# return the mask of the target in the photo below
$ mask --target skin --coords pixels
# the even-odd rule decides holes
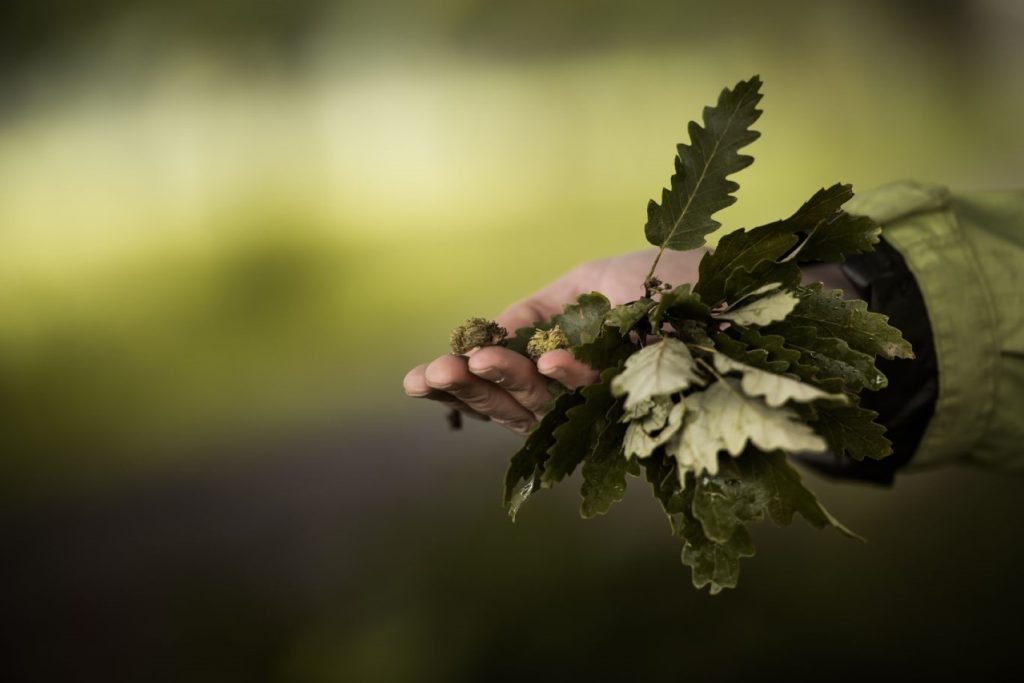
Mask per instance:
[[[572,389],[597,381],[597,371],[575,359],[567,350],[555,350],[542,355],[536,362],[505,348],[494,346],[474,349],[464,356],[447,354],[417,366],[406,374],[403,385],[407,395],[439,402],[473,418],[492,421],[520,434],[526,434],[541,416],[550,398],[549,383],[554,380]],[[648,249],[615,257],[583,263],[532,295],[509,306],[495,320],[510,331],[550,318],[583,293],[597,291],[603,293],[614,306],[643,297],[643,282],[657,250]],[[673,286],[696,281],[702,250],[683,252],[667,251],[661,258],[656,273],[657,277]],[[803,282],[822,281],[827,287],[857,292],[835,263],[804,267]]]

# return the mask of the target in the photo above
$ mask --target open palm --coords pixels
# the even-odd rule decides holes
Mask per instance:
[[[541,416],[551,397],[548,384],[554,379],[571,389],[594,382],[598,376],[596,371],[577,360],[567,350],[556,350],[544,354],[535,362],[503,347],[491,346],[472,350],[466,356],[446,355],[413,368],[404,378],[404,389],[409,396],[435,400],[455,408],[472,417],[491,420],[519,433],[526,433]],[[495,319],[510,332],[550,318],[583,293],[597,291],[604,294],[613,306],[640,298],[644,292],[643,283],[656,253],[649,249],[616,257],[588,262],[578,266],[534,294],[510,306]],[[659,262],[656,276],[674,285],[695,281],[701,252],[667,252]]]

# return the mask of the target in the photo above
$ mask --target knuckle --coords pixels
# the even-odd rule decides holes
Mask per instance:
[[[490,415],[500,411],[502,404],[497,393],[487,392],[483,394],[477,394],[462,398],[468,405],[479,412]]]
[[[515,394],[518,401],[528,410],[536,414],[542,412],[553,396],[547,388],[535,388],[533,389]]]
[[[469,359],[469,365],[471,369],[478,369],[501,364],[504,358],[505,349],[497,346],[480,347]]]

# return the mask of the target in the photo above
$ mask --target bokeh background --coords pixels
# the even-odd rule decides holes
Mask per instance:
[[[759,72],[766,91],[755,165],[742,173],[740,202],[720,216],[729,229],[786,215],[817,187],[841,180],[861,189],[906,176],[973,190],[1024,186],[1024,6],[1014,0],[821,1],[559,0],[210,0],[7,0],[0,25],[0,611],[5,681],[466,681],[518,679],[849,679],[888,673],[935,678],[976,675],[1016,661],[1024,604],[1018,524],[1022,480],[962,467],[902,476],[891,490],[806,476],[835,513],[871,540],[866,547],[805,527],[758,529],[759,557],[745,562],[740,589],[713,598],[694,591],[656,504],[640,481],[608,517],[582,522],[573,485],[532,500],[513,527],[499,508],[500,479],[517,438],[484,424],[449,433],[439,407],[404,398],[400,382],[407,368],[444,352],[448,330],[467,315],[490,315],[582,260],[641,248],[646,201],[668,180],[674,144],[722,87]]]

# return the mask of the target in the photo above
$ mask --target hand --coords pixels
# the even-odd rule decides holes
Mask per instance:
[[[409,396],[434,400],[454,408],[471,417],[492,421],[524,435],[542,415],[551,398],[548,386],[552,379],[571,389],[595,382],[598,373],[572,356],[568,350],[556,350],[543,354],[536,362],[503,347],[491,346],[472,350],[465,356],[448,354],[413,369],[404,378],[404,389]],[[582,264],[534,294],[509,307],[495,319],[512,334],[516,329],[549,319],[584,292],[597,291],[607,296],[613,306],[640,298],[644,295],[643,283],[657,250],[648,250]],[[696,281],[698,264],[703,251],[678,252],[666,251],[659,262],[656,274],[660,279],[673,285]]]

